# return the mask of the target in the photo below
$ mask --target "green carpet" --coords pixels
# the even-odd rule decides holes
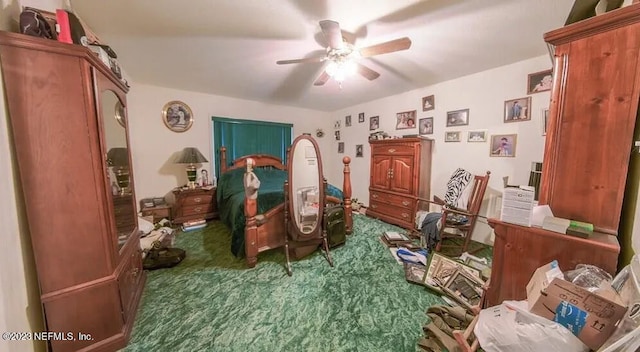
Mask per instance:
[[[399,228],[355,213],[354,218],[354,233],[348,237],[346,244],[331,251],[334,262],[332,269],[320,251],[304,259],[292,263],[293,277],[288,277],[284,268],[285,258],[281,248],[261,254],[255,269],[248,269],[243,259],[236,259],[230,252],[230,233],[220,221],[210,222],[204,230],[177,234],[176,247],[187,250],[187,258],[175,268],[150,271],[130,342],[125,351],[416,351],[417,342],[422,333],[421,326],[427,322],[425,311],[430,305],[443,303],[441,299],[424,288],[407,282],[404,278],[403,266],[396,263],[388,249],[381,244],[378,238],[383,231]]]

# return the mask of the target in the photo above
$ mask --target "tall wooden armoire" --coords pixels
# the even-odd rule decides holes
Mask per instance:
[[[577,264],[593,264],[615,275],[620,248],[617,237],[636,125],[640,95],[640,4],[634,4],[546,33],[544,39],[553,48],[554,70],[554,82],[550,105],[550,117],[545,147],[539,204],[549,204],[555,216],[592,223],[596,230],[590,238],[586,239],[490,220],[490,224],[495,230],[494,258],[491,282],[487,294],[487,305],[495,305],[507,299],[518,300],[526,298],[526,284],[537,267],[557,259],[562,270],[574,269]]]
[[[126,113],[128,87],[86,47],[14,33],[0,32],[0,59],[9,117],[40,289],[46,331],[66,334],[48,340],[49,351],[115,351],[124,347],[130,335],[145,279],[142,269],[130,152],[128,140]]]
[[[417,197],[429,199],[430,195],[432,144],[434,140],[422,138],[402,138],[400,139],[374,140],[370,141],[371,150],[369,207],[366,211],[368,215],[405,228],[412,229],[415,217],[415,203]]]

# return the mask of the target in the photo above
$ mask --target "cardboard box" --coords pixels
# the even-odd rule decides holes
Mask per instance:
[[[530,311],[535,314],[557,322],[571,330],[585,345],[596,351],[609,337],[614,331],[618,323],[624,316],[627,310],[618,294],[612,289],[593,293],[572,283],[557,277],[558,270],[557,263],[555,261],[537,269],[527,285],[527,299]]]

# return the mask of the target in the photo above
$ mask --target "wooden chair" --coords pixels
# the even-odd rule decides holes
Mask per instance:
[[[441,207],[441,224],[439,232],[439,241],[436,246],[436,251],[439,252],[446,247],[460,247],[460,253],[467,252],[471,238],[479,213],[490,176],[490,171],[487,171],[485,175],[475,175],[467,187],[472,187],[469,196],[466,209],[461,209],[445,204],[441,198],[434,196],[434,200],[430,200],[422,198],[417,198],[414,214],[415,214],[424,207],[425,203],[431,204],[435,204]],[[458,243],[450,244],[443,244],[444,241],[451,238],[462,239],[462,246]],[[457,221],[450,215],[456,215],[466,220],[463,222]]]

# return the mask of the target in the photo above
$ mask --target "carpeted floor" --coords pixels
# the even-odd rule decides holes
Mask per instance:
[[[288,277],[284,268],[285,257],[281,249],[261,254],[256,269],[247,269],[243,260],[233,257],[230,251],[230,235],[225,225],[215,220],[202,230],[178,234],[175,246],[187,250],[187,258],[175,268],[150,271],[131,339],[125,351],[392,351],[416,351],[416,345],[427,319],[425,312],[430,305],[443,303],[440,298],[424,288],[407,282],[404,277],[403,266],[396,263],[388,249],[381,244],[378,237],[385,230],[399,230],[395,226],[357,214],[354,218],[354,232],[343,246],[331,251],[335,263],[332,269],[320,251],[300,261],[292,262],[293,276]]]

